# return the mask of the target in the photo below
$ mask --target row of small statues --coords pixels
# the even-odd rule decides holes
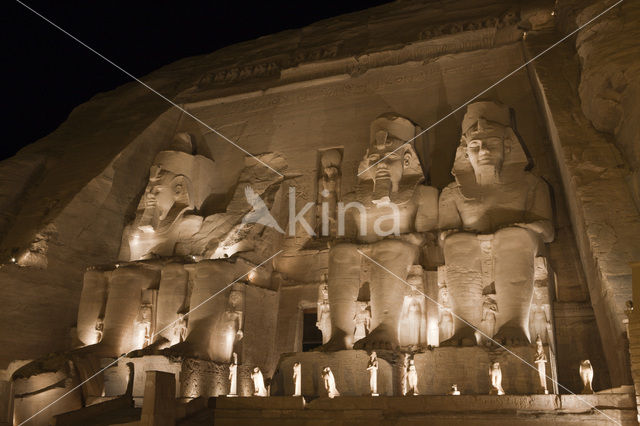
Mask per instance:
[[[418,395],[418,375],[413,357],[405,353],[401,378],[402,395]],[[506,395],[502,385],[502,372],[499,362],[493,362],[489,369],[490,395]],[[545,365],[547,361],[540,337],[538,335],[535,363],[537,365],[541,388],[548,395]],[[372,351],[368,363],[370,392],[371,396],[379,396],[377,375],[378,369],[378,362],[377,353]],[[579,371],[583,384],[583,394],[592,394],[593,369],[589,360],[583,360],[580,365]],[[321,373],[325,389],[329,398],[340,396],[332,370],[328,366],[323,368]],[[254,396],[267,397],[268,393],[260,367],[255,367],[251,375],[254,385]],[[228,396],[237,396],[237,356],[234,352],[232,362],[229,369],[230,391]],[[294,389],[293,396],[301,396],[301,365],[298,361],[293,364],[293,379]],[[453,384],[449,395],[460,395],[457,385]]]

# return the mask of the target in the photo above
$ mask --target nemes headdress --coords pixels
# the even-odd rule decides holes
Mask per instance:
[[[503,168],[517,168],[522,170],[529,165],[530,161],[525,151],[524,146],[516,132],[514,120],[514,112],[507,106],[497,101],[480,101],[468,105],[461,126],[462,134],[460,144],[457,149],[452,174],[458,178],[467,173],[474,174],[471,164],[466,156],[466,150],[467,142],[473,138],[485,136],[500,136],[504,138],[505,148],[505,154]]]

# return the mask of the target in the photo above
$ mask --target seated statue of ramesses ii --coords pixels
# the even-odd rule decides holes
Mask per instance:
[[[344,196],[346,216],[341,221],[341,207],[338,208],[338,235],[347,237],[360,243],[338,243],[331,246],[329,254],[329,300],[331,307],[331,319],[332,339],[322,347],[326,350],[338,350],[352,347],[354,335],[353,321],[359,288],[363,284],[361,275],[362,253],[374,260],[369,267],[371,322],[371,331],[354,345],[355,349],[398,348],[398,329],[406,288],[394,275],[406,280],[411,266],[417,262],[422,236],[421,231],[434,229],[437,224],[437,189],[422,184],[424,177],[416,154],[411,144],[404,143],[414,139],[420,129],[408,119],[392,114],[384,114],[371,123],[368,151],[360,165],[360,182],[355,192]]]
[[[439,201],[439,227],[445,262],[447,287],[452,310],[457,314],[454,326],[454,335],[448,344],[474,344],[473,330],[458,318],[463,318],[474,326],[482,329],[483,309],[483,294],[495,292],[494,301],[500,313],[495,316],[495,340],[509,344],[525,344],[530,342],[528,324],[529,311],[533,290],[535,257],[543,251],[544,244],[553,241],[552,212],[548,186],[542,179],[525,170],[528,162],[522,143],[514,130],[510,108],[495,102],[476,102],[468,106],[462,125],[462,134],[452,172],[456,179],[442,191]]]

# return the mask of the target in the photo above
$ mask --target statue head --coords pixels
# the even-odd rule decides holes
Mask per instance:
[[[154,230],[166,221],[172,222],[176,216],[185,210],[200,208],[205,199],[214,191],[215,180],[213,160],[198,155],[194,156],[180,151],[163,151],[158,153],[150,170],[148,183],[143,196],[140,201],[137,215],[141,226],[151,226]]]
[[[480,101],[468,105],[462,124],[462,134],[452,172],[457,178],[466,172],[473,172],[476,183],[481,185],[499,183],[505,164],[518,164],[521,170],[526,166],[528,160],[520,141],[513,128],[511,111],[509,107],[500,103],[491,101]]]
[[[319,299],[323,300],[328,299],[328,291],[329,287],[328,284],[324,283],[319,286]]]
[[[493,362],[491,366],[491,370],[495,371],[500,369],[500,363],[498,362]]]
[[[377,353],[374,351],[372,351],[370,355],[370,359],[373,360],[375,360],[377,357]]]
[[[330,179],[335,179],[340,173],[339,167],[342,159],[342,155],[340,151],[336,149],[328,149],[330,150],[323,151],[320,158],[322,169],[322,174]]]
[[[389,192],[398,192],[400,181],[406,176],[423,176],[419,161],[412,144],[406,142],[412,140],[419,132],[417,126],[406,118],[393,114],[383,114],[371,123],[369,147],[365,156],[359,166],[360,180],[373,180],[374,188],[378,189],[380,186],[389,188]]]
[[[144,210],[144,214],[154,217],[157,221],[154,225],[166,219],[169,212],[175,205],[179,206],[183,209],[189,207],[193,208],[193,204],[190,198],[189,191],[190,182],[186,176],[177,174],[161,168],[155,165],[151,167],[149,181],[142,199],[141,200]]]
[[[260,373],[260,368],[258,367],[256,367],[253,369],[254,373]]]
[[[449,294],[448,289],[446,286],[442,286],[439,290],[439,298],[441,303],[447,302],[448,300]]]
[[[234,310],[238,310],[241,306],[241,305],[243,298],[242,292],[238,290],[232,290],[229,294],[229,298],[228,300],[230,308]]]

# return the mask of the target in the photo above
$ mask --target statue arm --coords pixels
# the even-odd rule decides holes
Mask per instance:
[[[527,208],[524,227],[525,227],[539,234],[546,243],[553,241],[555,232],[552,220],[553,215],[552,210],[551,200],[547,183],[540,178],[536,178],[537,182],[533,188]]]
[[[449,234],[459,231],[462,226],[462,220],[456,204],[456,190],[455,186],[450,185],[444,188],[440,196],[438,206],[438,226],[440,230],[440,240],[444,240]]]

